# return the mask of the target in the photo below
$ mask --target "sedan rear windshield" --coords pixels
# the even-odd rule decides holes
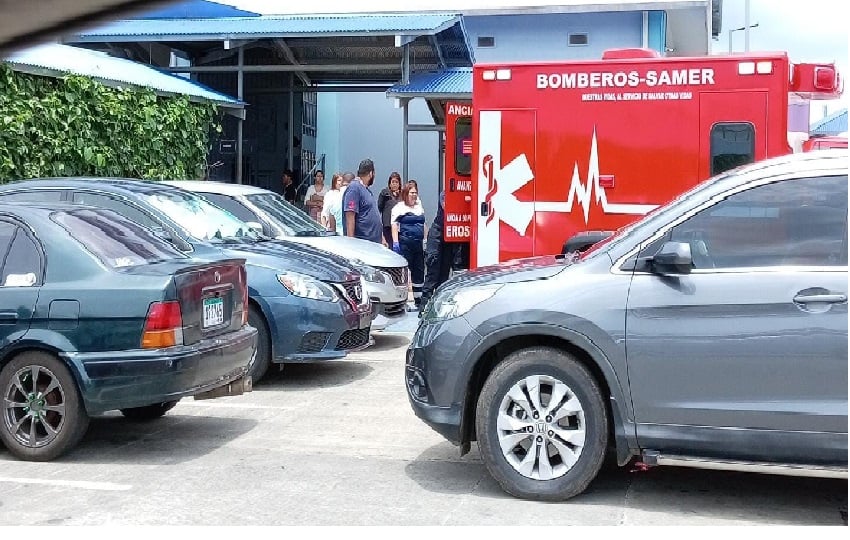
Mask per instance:
[[[153,231],[131,221],[110,210],[102,209],[82,209],[78,210],[61,211],[51,214],[51,219],[67,231],[69,235],[109,268],[123,268],[137,266],[172,259],[186,259],[185,255],[169,243],[156,236]]]
[[[288,236],[308,235],[322,235],[327,231],[314,221],[304,212],[288,202],[278,194],[269,193],[267,194],[252,194],[245,196],[252,204],[265,213],[281,227]]]
[[[195,238],[216,243],[231,240],[237,240],[256,241],[257,235],[247,225],[225,210],[196,195],[177,191],[166,191],[145,196],[147,202],[168,216]]]

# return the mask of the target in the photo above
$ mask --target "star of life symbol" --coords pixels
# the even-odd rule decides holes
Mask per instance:
[[[590,208],[592,204],[600,205],[605,214],[621,214],[644,215],[657,207],[657,205],[609,203],[605,189],[600,184],[599,162],[596,132],[595,127],[592,136],[588,170],[585,183],[581,178],[577,162],[575,162],[568,194],[566,201],[519,201],[514,194],[535,178],[525,153],[519,155],[503,168],[497,170],[498,163],[492,154],[486,154],[482,160],[482,174],[489,184],[485,198],[488,208],[488,213],[485,225],[489,225],[498,214],[498,218],[516,231],[520,236],[524,236],[536,212],[570,213],[576,201],[582,208],[585,225],[588,225]],[[496,139],[501,145],[501,128]]]

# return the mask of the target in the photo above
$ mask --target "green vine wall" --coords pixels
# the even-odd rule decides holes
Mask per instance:
[[[73,76],[58,78],[35,76],[14,71],[0,63],[0,182],[27,178],[65,176],[106,176],[151,179],[195,179],[203,177],[211,133],[221,131],[216,105],[192,102],[183,96],[159,97],[151,90],[111,88],[87,77]]]

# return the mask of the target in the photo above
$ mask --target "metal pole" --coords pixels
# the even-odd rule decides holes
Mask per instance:
[[[749,35],[750,31],[750,0],[745,0],[745,19],[744,30],[745,40],[744,51],[749,53],[750,47]]]
[[[403,47],[402,72],[402,84],[409,84],[410,76],[410,45],[406,43]]]
[[[289,84],[290,88],[289,93],[288,136],[288,169],[294,170],[294,143],[293,139],[295,135],[294,122],[294,92],[293,88],[294,82],[294,75],[290,72],[289,79]],[[293,177],[293,183],[295,180]]]
[[[243,184],[243,120],[241,116],[237,122],[237,149],[236,147],[237,159],[236,176],[235,180],[237,184]],[[240,101],[243,101],[244,95],[244,75],[242,69],[244,65],[244,48],[239,46],[238,53],[237,90],[237,96]]]
[[[729,44],[728,51],[731,55],[732,51],[732,39],[733,31],[731,28],[728,32],[728,38]]]
[[[409,179],[408,146],[408,138],[409,134],[408,130],[409,126],[409,113],[408,109],[409,105],[409,100],[405,99],[403,103],[403,151],[402,149],[403,157],[402,175],[405,182]]]

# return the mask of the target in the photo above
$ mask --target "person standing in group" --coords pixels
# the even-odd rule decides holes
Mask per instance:
[[[349,181],[345,180],[345,175],[336,172],[332,177],[331,186],[324,199],[324,204],[320,214],[321,223],[328,231],[341,233],[343,228],[342,207],[342,198]]]
[[[400,201],[401,183],[401,178],[399,172],[392,172],[389,177],[388,182],[388,186],[381,191],[378,198],[378,209],[382,216],[383,234],[383,239],[386,246],[391,247],[393,243],[392,237],[391,214],[393,207]]]
[[[424,257],[423,244],[426,231],[424,210],[418,199],[418,190],[415,184],[411,182],[406,184],[401,193],[401,200],[392,210],[391,216],[393,243],[393,250],[403,256],[407,261],[410,272],[415,306],[419,309],[421,300],[424,277]]]
[[[296,200],[296,187],[293,180],[295,174],[289,169],[285,169],[282,175],[282,194],[285,200],[294,204]]]
[[[324,182],[324,172],[321,170],[317,170],[314,177],[314,184],[308,187],[305,197],[305,205],[311,218],[316,221],[320,221],[320,216],[324,202],[324,197],[327,192]]]
[[[359,166],[357,176],[349,185],[343,195],[344,231],[345,235],[378,243],[382,243],[382,220],[374,197],[369,188],[374,181],[375,175],[374,164],[371,159],[364,159]]]
[[[420,306],[420,312],[428,302],[436,289],[449,278],[455,253],[455,244],[447,243],[443,237],[444,218],[445,192],[441,192],[439,207],[431,226],[428,231],[424,257],[425,267],[425,276]]]

